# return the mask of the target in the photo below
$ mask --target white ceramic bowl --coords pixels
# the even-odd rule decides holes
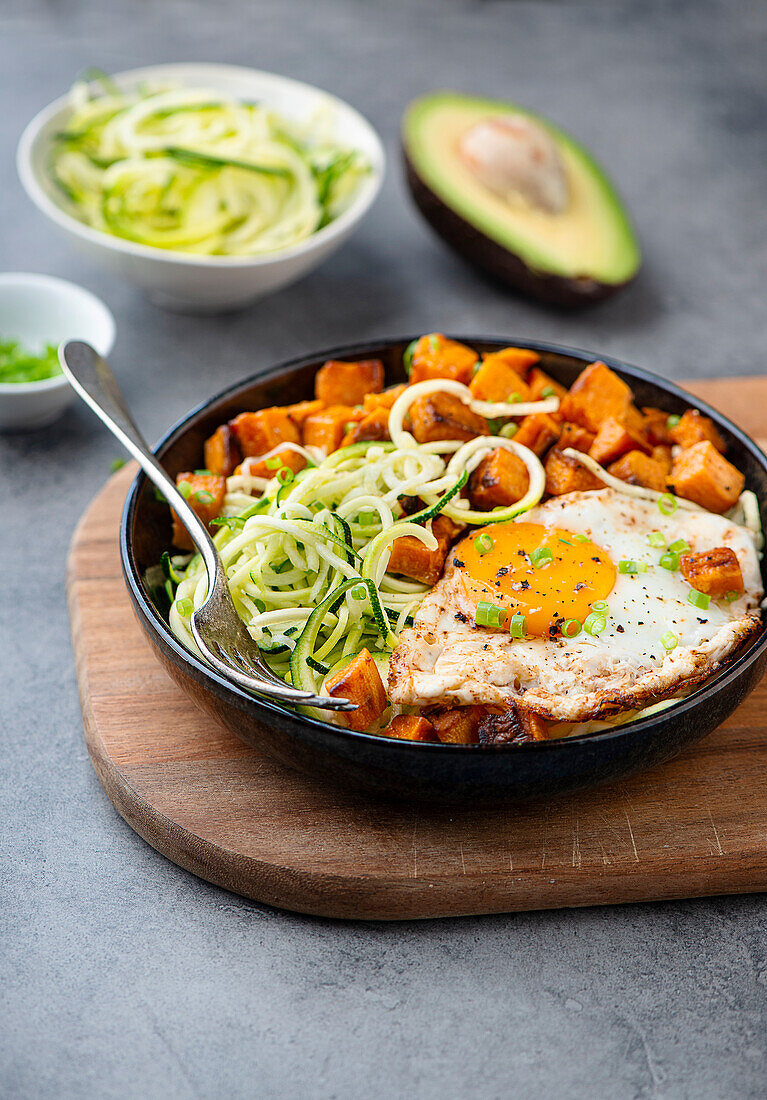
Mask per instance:
[[[16,338],[32,352],[42,351],[46,344],[58,344],[67,339],[84,339],[104,356],[108,355],[114,343],[115,323],[111,312],[98,298],[85,289],[61,279],[38,274],[0,273],[0,334],[5,339]],[[49,379],[28,383],[0,383],[0,431],[26,430],[44,427],[54,421],[75,398],[74,392],[63,374]]]
[[[292,283],[316,267],[341,246],[362,219],[378,193],[383,177],[385,158],[381,142],[370,124],[348,104],[314,87],[278,75],[237,66],[188,63],[148,67],[118,74],[113,78],[120,87],[133,87],[138,81],[169,83],[217,89],[245,99],[258,100],[300,122],[308,118],[320,107],[330,107],[334,116],[337,141],[359,150],[371,164],[371,173],[362,181],[355,199],[341,216],[300,244],[268,256],[250,257],[198,256],[140,245],[88,227],[66,211],[61,197],[46,168],[53,135],[64,127],[70,111],[66,95],[42,110],[26,127],[17,149],[17,167],[21,182],[32,201],[95,262],[139,285],[157,304],[176,309],[217,311],[239,307]]]

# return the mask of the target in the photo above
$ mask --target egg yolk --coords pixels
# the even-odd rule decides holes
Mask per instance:
[[[591,541],[579,541],[579,536],[560,528],[548,528],[536,523],[518,522],[491,526],[462,540],[454,549],[454,559],[468,597],[474,605],[483,600],[507,610],[506,629],[512,615],[517,613],[525,615],[527,635],[542,636],[556,635],[562,622],[573,618],[583,623],[595,601],[604,600],[612,590],[616,577],[616,569],[607,552]]]

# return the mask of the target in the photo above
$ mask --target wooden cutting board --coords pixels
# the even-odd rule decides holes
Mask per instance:
[[[616,785],[546,803],[490,810],[408,807],[329,789],[258,754],[196,710],[161,668],[134,619],[120,570],[116,537],[121,507],[134,470],[131,466],[113,477],[90,505],[74,536],[69,562],[68,592],[86,739],[96,773],[117,810],[142,837],[171,860],[207,880],[259,901],[302,912],[341,918],[406,919],[673,898],[767,890],[767,681],[760,686],[722,728],[666,765]],[[754,436],[767,436],[767,379],[732,379],[689,385],[692,391],[723,410]]]

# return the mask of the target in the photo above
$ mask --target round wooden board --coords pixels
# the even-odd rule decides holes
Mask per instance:
[[[121,508],[134,468],[117,473],[91,503],[74,536],[69,563],[68,591],[87,746],[97,775],[117,810],[145,840],[177,864],[212,882],[258,901],[306,913],[342,918],[405,919],[658,899],[767,889],[767,739],[764,722],[767,692],[762,684],[722,729],[669,764],[619,785],[552,802],[484,811],[395,804],[331,789],[287,769],[238,741],[197,710],[164,672],[134,618],[120,570],[116,538]],[[758,434],[766,434],[767,380],[730,381],[693,387]]]

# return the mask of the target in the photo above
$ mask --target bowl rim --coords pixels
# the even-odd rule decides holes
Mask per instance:
[[[335,741],[385,744],[390,752],[488,753],[564,751],[565,746],[581,747],[594,742],[605,743],[648,730],[660,720],[665,720],[671,715],[683,717],[704,703],[706,698],[740,679],[760,658],[767,645],[767,624],[763,616],[761,633],[727,665],[682,701],[668,708],[617,727],[559,739],[511,745],[451,744],[400,740],[337,726],[288,710],[271,701],[260,699],[227,682],[189,651],[175,637],[166,622],[145,595],[129,536],[140,492],[148,478],[140,469],[126,494],[120,522],[119,547],[124,578],[134,605],[165,647],[174,653],[177,663],[190,666],[205,680],[205,687],[226,702],[242,710],[253,707],[270,715],[301,723]],[[767,472],[767,457],[752,439],[724,415],[665,378],[611,356],[598,355],[585,349],[525,338],[450,334],[450,338],[466,343],[509,345],[580,359],[585,364],[599,360],[634,380],[654,385],[680,401],[703,412],[725,427]],[[157,457],[188,429],[189,422],[214,404],[235,395],[250,384],[274,380],[284,373],[326,359],[366,358],[384,346],[406,346],[420,334],[348,343],[286,360],[265,371],[260,371],[232,384],[190,410],[167,431],[152,450]]]
[[[69,93],[64,93],[37,112],[24,128],[16,149],[16,169],[23,189],[39,210],[63,229],[92,244],[132,256],[167,264],[212,270],[221,269],[265,268],[280,261],[301,257],[332,241],[359,222],[370,208],[380,192],[386,169],[386,156],[381,138],[370,122],[352,104],[317,86],[266,70],[221,63],[169,62],[113,73],[110,78],[121,84],[159,76],[163,73],[201,71],[225,73],[264,78],[275,86],[288,87],[303,94],[322,94],[333,107],[349,111],[367,135],[374,152],[371,162],[372,171],[347,209],[337,218],[296,245],[261,256],[203,256],[136,243],[88,226],[51,199],[42,185],[33,166],[33,152],[45,126],[68,107]]]
[[[83,299],[101,315],[107,334],[101,354],[108,357],[114,345],[116,334],[116,323],[113,313],[105,303],[93,292],[78,284],[57,276],[31,272],[1,272],[0,277],[0,298],[5,287],[13,288],[26,287],[33,293],[40,290],[50,291],[65,297]],[[70,388],[65,374],[61,373],[50,378],[29,382],[0,382],[0,396],[4,397],[36,394]]]

